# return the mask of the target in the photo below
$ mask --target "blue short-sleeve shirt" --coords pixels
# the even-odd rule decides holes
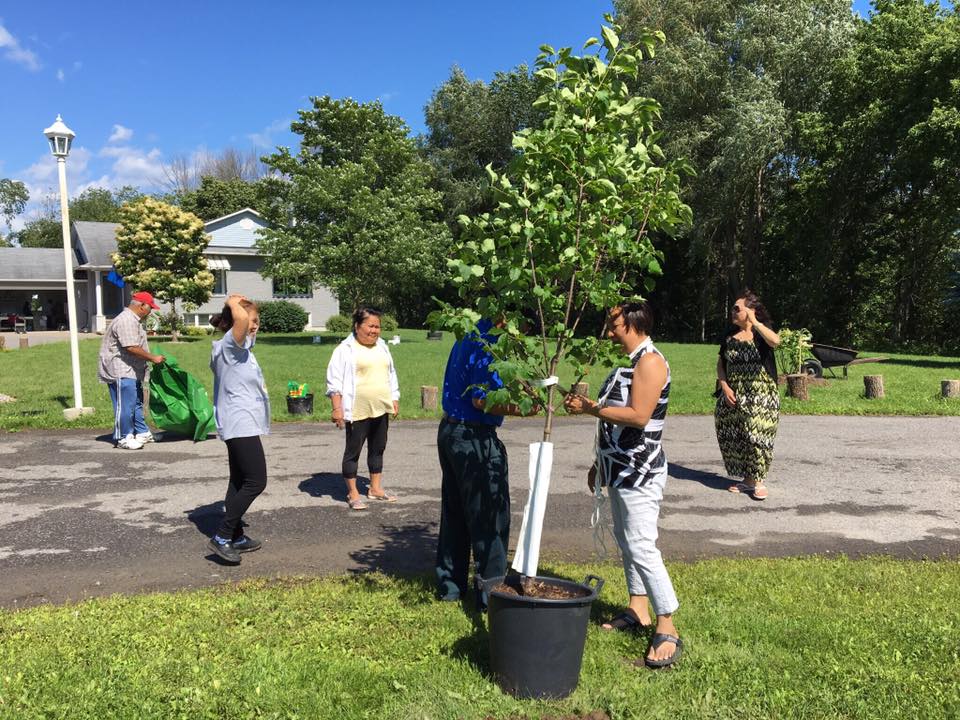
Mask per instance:
[[[214,375],[214,414],[219,436],[224,440],[240,437],[248,437],[269,434],[270,420],[270,405],[262,371],[252,351],[254,340],[248,336],[242,346],[237,343],[232,332],[228,330],[223,339],[213,342],[210,365]]]
[[[467,422],[499,426],[503,424],[503,416],[487,413],[474,407],[472,399],[486,397],[486,391],[481,387],[470,386],[485,386],[491,390],[504,387],[500,377],[489,368],[493,358],[477,334],[471,334],[456,342],[451,350],[445,372],[442,397],[443,410],[450,417]],[[492,324],[489,320],[482,320],[478,325],[481,336],[487,343],[493,344],[497,338],[489,334]]]

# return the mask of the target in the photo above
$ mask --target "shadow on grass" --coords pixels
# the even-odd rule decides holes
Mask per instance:
[[[460,638],[451,644],[448,649],[448,653],[451,658],[460,659],[472,666],[475,670],[489,680],[494,681],[490,665],[489,650],[489,636],[484,615],[471,609],[466,611],[471,623],[471,633]]]
[[[945,369],[960,369],[960,362],[953,360],[929,359],[918,359],[890,358],[877,365],[897,365],[913,367],[936,369],[940,368]]]
[[[267,345],[284,346],[321,344],[326,345],[334,344],[343,338],[336,338],[317,336],[301,336],[279,335],[258,335],[257,340],[257,345]],[[321,342],[317,343],[314,342],[314,337],[321,337]]]
[[[434,567],[437,537],[437,523],[414,523],[385,525],[380,528],[379,536],[371,539],[366,545],[349,553],[357,567],[354,571],[364,583],[363,574],[375,571],[402,580],[401,600],[406,604],[420,605],[434,602],[436,584],[432,572],[424,572]]]
[[[712,472],[702,471],[680,465],[673,463],[669,463],[669,476],[676,479],[681,480],[695,481],[713,490],[726,490],[732,484],[730,479]]]

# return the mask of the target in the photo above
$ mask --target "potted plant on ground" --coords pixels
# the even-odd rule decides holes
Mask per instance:
[[[805,328],[794,330],[784,326],[779,332],[781,342],[777,349],[779,364],[786,376],[787,394],[791,397],[802,400],[809,400],[808,381],[805,359],[811,348],[812,334]]]
[[[571,363],[580,381],[592,364],[620,362],[615,349],[599,327],[587,335],[584,319],[600,319],[607,309],[652,288],[663,258],[652,239],[672,233],[691,221],[691,211],[680,199],[680,176],[690,170],[683,161],[667,161],[657,144],[658,102],[631,91],[642,61],[652,56],[663,34],[650,31],[625,44],[609,15],[600,38],[590,38],[583,47],[597,49],[577,56],[568,48],[541,47],[534,74],[542,82],[542,93],[535,103],[546,118],[540,128],[523,130],[513,137],[517,158],[503,174],[487,169],[496,209],[475,217],[459,217],[463,231],[455,256],[448,263],[461,300],[431,314],[431,326],[451,330],[459,337],[474,331],[480,318],[503,319],[496,342],[489,348],[496,361],[492,364],[505,386],[488,394],[490,404],[517,403],[527,413],[535,404],[547,408],[542,442],[531,445],[531,488],[513,566],[522,576],[509,587],[490,593],[491,663],[503,687],[519,695],[563,696],[576,686],[589,612],[568,623],[537,619],[526,612],[522,624],[499,628],[495,617],[503,604],[527,598],[533,609],[556,610],[563,600],[547,599],[569,590],[574,605],[596,596],[596,589],[585,581],[579,591],[537,576],[540,536],[550,477],[554,407],[560,400],[556,375],[562,362]],[[542,655],[547,629],[568,631],[570,644],[578,644],[575,672],[561,683],[545,682],[536,669],[544,664]]]

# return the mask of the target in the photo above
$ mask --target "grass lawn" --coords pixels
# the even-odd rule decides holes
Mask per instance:
[[[960,415],[960,400],[945,401],[940,398],[940,380],[960,377],[960,358],[889,355],[889,362],[851,367],[849,380],[830,380],[826,387],[812,387],[809,403],[784,398],[783,412],[801,414]],[[106,428],[112,426],[113,414],[106,388],[96,381],[98,340],[91,340],[80,343],[84,402],[95,407],[97,412],[70,425],[62,417],[61,409],[71,403],[72,385],[68,343],[59,343],[0,353],[0,392],[18,398],[17,402],[0,404],[0,429],[13,430],[34,427],[85,427]],[[330,407],[323,395],[326,366],[336,341],[328,336],[322,344],[313,344],[313,334],[260,336],[256,352],[267,379],[275,421],[302,420],[303,416],[292,417],[286,413],[285,393],[288,379],[308,382],[316,396],[313,420],[327,421]],[[447,332],[442,341],[427,341],[423,330],[403,330],[401,344],[392,348],[401,382],[401,417],[430,417],[435,413],[420,410],[420,385],[440,385],[452,338]],[[659,343],[670,362],[673,374],[670,412],[676,414],[712,413],[716,352],[714,345]],[[158,345],[161,352],[172,354],[212,392],[212,377],[208,367],[210,338],[194,342]],[[880,400],[863,399],[863,374],[884,374],[887,398]],[[608,369],[598,367],[587,379],[595,395]],[[568,370],[560,375],[565,383],[572,379]]]
[[[590,628],[579,688],[567,700],[549,702],[519,701],[503,694],[489,676],[485,623],[472,621],[457,605],[433,601],[427,578],[396,579],[375,574],[314,580],[256,581],[199,591],[94,600],[77,605],[0,612],[0,718],[398,718],[514,718],[603,710],[613,718],[864,718],[956,718],[960,712],[960,621],[954,600],[960,595],[960,568],[954,561],[914,562],[812,558],[791,560],[717,560],[670,566],[682,606],[676,618],[687,648],[676,669],[654,672],[628,664],[646,649],[641,638]],[[615,612],[626,591],[620,566],[553,566],[547,572],[580,579],[591,571],[608,579],[600,602],[594,606],[594,622]]]

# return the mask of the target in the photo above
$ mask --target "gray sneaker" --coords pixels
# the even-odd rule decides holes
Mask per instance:
[[[240,564],[241,560],[239,552],[234,548],[233,543],[229,542],[221,543],[211,537],[208,543],[208,549],[209,549],[229,564]]]
[[[151,443],[155,442],[155,438],[149,430],[145,433],[140,433],[135,435],[135,438],[143,444]]]

